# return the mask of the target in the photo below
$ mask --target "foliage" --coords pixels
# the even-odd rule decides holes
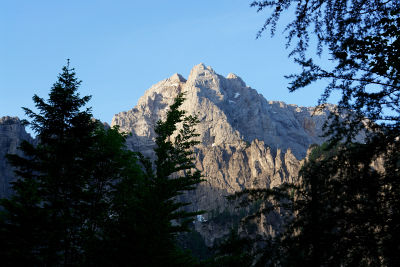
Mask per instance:
[[[271,12],[259,34],[268,29],[274,34],[279,20],[284,11],[294,11],[293,19],[285,28],[289,48],[296,39],[296,44],[290,54],[302,68],[302,72],[288,76],[291,80],[289,90],[293,91],[306,86],[318,80],[327,79],[329,83],[318,103],[323,105],[334,90],[339,90],[342,97],[335,112],[331,116],[325,132],[330,138],[328,143],[314,147],[299,175],[299,182],[294,184],[284,184],[279,187],[270,189],[246,190],[234,196],[242,199],[244,205],[261,200],[265,203],[255,216],[264,216],[274,211],[281,212],[284,223],[278,227],[278,234],[254,242],[262,245],[264,249],[257,251],[257,265],[264,266],[397,266],[400,261],[399,255],[400,247],[396,239],[399,234],[400,217],[399,206],[395,201],[400,198],[399,109],[399,44],[400,3],[396,1],[323,1],[284,0],[280,1],[255,1],[251,4],[260,11],[269,8]],[[315,58],[309,58],[309,47],[313,40],[317,40],[317,55],[324,56],[323,49],[327,49],[335,67],[329,70],[316,64]],[[355,137],[362,131],[367,134],[363,143],[355,143]]]
[[[17,180],[13,183],[14,197],[1,200],[0,236],[2,263],[8,266],[23,266],[27,265],[44,266],[75,265],[116,266],[160,266],[166,263],[176,266],[186,266],[196,263],[191,256],[177,248],[174,235],[187,229],[188,225],[199,212],[187,212],[183,208],[190,203],[179,202],[177,197],[185,191],[193,189],[201,180],[200,172],[195,168],[191,149],[197,142],[191,139],[197,135],[192,127],[198,122],[196,117],[184,116],[185,112],[178,109],[184,100],[183,95],[178,96],[168,112],[166,121],[157,123],[156,171],[153,171],[150,161],[139,154],[127,150],[125,146],[127,135],[120,133],[118,127],[108,128],[93,119],[89,108],[82,110],[90,96],[81,97],[77,92],[80,82],[76,79],[74,71],[66,65],[52,88],[47,101],[37,96],[33,97],[38,113],[25,108],[25,112],[33,120],[29,123],[37,134],[38,144],[23,142],[20,148],[25,156],[8,155],[9,162],[16,168]],[[180,122],[182,127],[174,137],[174,142],[170,141]]]
[[[190,251],[190,252],[192,256],[200,261],[210,258],[212,255],[212,251],[206,244],[203,236],[192,227],[190,227],[190,231],[189,232],[185,232],[178,235],[177,240],[178,246],[183,250]]]
[[[150,176],[154,177],[152,189],[154,189],[154,195],[160,200],[154,202],[158,205],[161,204],[161,207],[168,216],[166,216],[169,222],[168,233],[173,234],[177,232],[188,230],[188,224],[193,221],[193,217],[203,212],[186,212],[183,208],[191,203],[177,202],[176,197],[189,190],[193,190],[197,184],[202,181],[200,171],[195,168],[194,159],[192,147],[200,142],[192,139],[200,135],[195,132],[194,126],[199,122],[196,116],[185,116],[185,111],[179,109],[184,100],[183,94],[179,94],[167,113],[167,117],[164,122],[159,121],[155,129],[157,135],[156,142],[156,173]],[[182,123],[181,127],[176,136],[173,136],[179,123]],[[173,224],[169,223],[174,220]],[[174,141],[170,141],[173,137]]]
[[[4,199],[1,204],[6,209],[5,218],[1,228],[3,241],[6,248],[2,253],[9,253],[3,258],[17,261],[23,263],[52,265],[63,264],[73,264],[79,261],[81,256],[80,252],[85,244],[84,236],[86,232],[95,227],[97,214],[92,213],[92,205],[100,205],[101,200],[93,197],[99,193],[94,188],[104,186],[108,181],[99,180],[86,171],[92,171],[85,166],[94,164],[87,155],[91,155],[97,141],[93,133],[99,125],[91,119],[90,109],[80,110],[90,100],[89,96],[81,97],[76,92],[81,82],[75,78],[75,74],[67,65],[59,76],[57,82],[53,85],[47,101],[34,94],[33,100],[40,113],[36,113],[24,107],[26,114],[33,120],[30,124],[32,128],[38,135],[39,144],[36,146],[27,142],[23,142],[20,148],[24,153],[26,158],[15,155],[8,156],[10,163],[17,168],[16,173],[19,178],[13,183],[13,188],[16,193],[10,200]],[[96,203],[90,199],[97,199]]]
[[[242,199],[244,205],[262,200],[266,204],[259,211],[251,216],[266,216],[279,210],[283,222],[281,226],[275,226],[278,231],[275,236],[267,236],[253,240],[253,246],[263,248],[254,252],[257,264],[261,266],[396,266],[400,262],[399,253],[400,247],[397,241],[400,222],[400,212],[397,200],[399,195],[400,171],[400,157],[398,144],[389,151],[377,150],[371,150],[371,144],[354,144],[350,146],[340,145],[332,149],[327,146],[314,148],[314,158],[309,158],[300,173],[301,181],[296,184],[284,184],[278,187],[270,189],[246,190],[233,197]],[[371,162],[375,163],[382,160],[386,170],[378,171],[371,167]],[[386,144],[375,144],[375,147],[386,148]]]
[[[292,21],[287,24],[285,29],[289,47],[295,40],[297,42],[290,54],[303,69],[301,73],[287,76],[292,80],[288,90],[293,91],[306,86],[318,80],[328,80],[329,84],[322,95],[319,104],[325,103],[330,95],[335,90],[340,91],[342,97],[338,105],[338,112],[341,116],[342,120],[336,117],[327,134],[333,134],[335,140],[340,140],[345,136],[349,142],[365,127],[371,129],[384,126],[386,131],[399,131],[399,99],[400,33],[400,2],[395,0],[376,0],[372,1],[354,0],[339,1],[313,0],[306,1],[290,0],[281,1],[254,1],[251,5],[261,10],[270,8],[271,12],[259,34],[268,29],[274,34],[279,20],[285,11],[294,12]],[[313,58],[309,58],[307,53],[310,49],[310,44],[315,38],[317,42],[317,54],[321,56],[324,48],[328,50],[333,67],[329,69],[319,66]]]
[[[239,237],[236,231],[232,230],[226,240],[219,244],[213,247],[216,251],[215,255],[209,260],[203,262],[203,266],[207,266],[212,267],[212,266],[231,267],[239,266],[242,267],[251,266],[253,261],[253,256],[251,253],[251,242],[249,238]]]
[[[185,111],[178,110],[184,100],[183,94],[179,94],[167,113],[166,121],[158,121],[155,130],[157,134],[155,151],[156,153],[155,170],[153,170],[151,162],[141,156],[141,161],[145,169],[145,177],[144,186],[140,186],[138,192],[129,184],[135,181],[125,180],[119,185],[125,194],[120,194],[121,190],[114,191],[117,205],[114,211],[117,219],[111,221],[116,224],[111,227],[112,231],[107,235],[106,239],[110,240],[110,248],[122,242],[127,249],[119,252],[123,255],[115,254],[114,263],[120,261],[119,265],[124,265],[124,258],[132,259],[137,265],[150,266],[161,266],[167,263],[172,266],[188,266],[193,265],[195,261],[190,254],[179,249],[176,244],[176,234],[189,230],[188,225],[192,222],[193,217],[203,212],[190,212],[183,209],[190,204],[179,201],[177,197],[186,191],[193,190],[198,183],[202,181],[200,172],[195,168],[192,147],[198,142],[192,139],[197,136],[193,127],[198,121],[196,117],[190,116],[185,116]],[[99,263],[103,265],[108,265],[104,260]],[[139,197],[139,202],[135,199],[133,195]],[[179,131],[177,129],[179,123],[181,123]],[[132,240],[139,240],[133,243]]]

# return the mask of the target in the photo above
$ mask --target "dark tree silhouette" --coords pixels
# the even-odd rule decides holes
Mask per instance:
[[[334,137],[336,141],[346,137],[349,142],[363,128],[373,129],[385,126],[385,131],[392,130],[398,132],[400,125],[399,117],[400,65],[400,3],[396,0],[375,0],[371,1],[355,0],[338,1],[312,0],[303,1],[295,0],[285,0],[281,1],[254,1],[250,6],[257,7],[257,11],[269,10],[270,14],[258,34],[259,37],[263,31],[269,30],[273,36],[281,16],[287,11],[293,18],[285,27],[288,48],[295,42],[289,55],[303,68],[302,73],[289,75],[290,82],[289,91],[295,91],[319,80],[326,80],[330,83],[325,89],[318,104],[324,104],[334,90],[340,90],[342,97],[338,105],[338,113],[342,120],[336,117],[328,132]],[[325,56],[323,49],[329,54],[329,60],[335,65],[331,69],[315,64],[315,57],[310,56],[310,44],[313,40],[317,41],[317,56]]]
[[[400,211],[396,201],[400,196],[400,170],[399,67],[400,3],[396,1],[357,1],[284,0],[280,1],[255,1],[251,4],[260,11],[269,9],[270,13],[258,36],[267,29],[274,35],[281,15],[285,12],[293,12],[292,21],[285,27],[288,47],[293,48],[289,54],[302,68],[302,73],[289,75],[291,91],[300,89],[318,80],[325,80],[329,82],[319,101],[321,109],[334,90],[339,90],[342,97],[326,125],[326,136],[330,137],[329,143],[314,147],[300,173],[298,182],[271,189],[247,190],[236,195],[243,198],[244,204],[261,199],[266,203],[257,215],[262,215],[274,210],[283,210],[286,223],[275,236],[262,241],[264,248],[257,257],[260,266],[397,266],[400,262],[400,247],[396,240],[399,235]],[[315,57],[309,57],[312,40],[317,40],[317,57],[328,55],[335,66],[331,69],[315,64]],[[362,143],[355,142],[355,138],[363,130],[366,136]],[[329,53],[322,53],[324,48]]]
[[[196,185],[202,181],[200,172],[195,168],[192,147],[199,142],[192,139],[198,136],[193,128],[198,121],[196,117],[190,116],[185,116],[185,111],[179,109],[184,100],[183,94],[179,94],[168,111],[165,121],[158,121],[155,130],[157,134],[155,151],[157,156],[154,169],[150,160],[140,157],[145,170],[142,183],[138,185],[136,180],[131,178],[123,179],[115,187],[113,193],[113,215],[110,219],[102,240],[103,247],[96,245],[101,250],[94,252],[94,266],[108,266],[112,265],[123,266],[180,266],[190,266],[197,262],[190,254],[183,251],[176,245],[176,234],[188,231],[188,224],[193,222],[195,216],[203,212],[188,212],[184,208],[191,203],[184,203],[178,200],[178,196],[186,191],[194,189]]]
[[[99,125],[92,119],[91,109],[81,110],[84,105],[90,100],[89,96],[81,97],[77,91],[81,82],[77,80],[72,69],[67,65],[59,76],[57,81],[53,86],[46,101],[34,94],[33,100],[39,112],[37,113],[24,107],[25,112],[32,120],[29,124],[37,134],[38,146],[23,141],[20,148],[26,156],[9,155],[8,159],[15,168],[18,178],[12,186],[16,193],[10,200],[4,199],[1,203],[5,210],[5,218],[2,222],[2,239],[5,249],[1,252],[8,254],[4,258],[14,262],[38,265],[74,264],[80,261],[82,247],[84,244],[83,233],[94,227],[90,216],[93,194],[97,194],[95,188],[101,184],[92,174],[93,169],[86,167],[93,165],[88,156],[94,148],[96,141],[94,133]]]
[[[8,155],[8,159],[16,171],[17,179],[13,184],[15,194],[9,199],[2,199],[0,203],[2,207],[0,221],[0,253],[3,265],[12,266],[133,266],[188,266],[196,261],[176,246],[175,235],[186,230],[188,223],[193,221],[193,217],[202,212],[188,212],[183,208],[190,203],[181,202],[176,198],[185,191],[194,189],[201,180],[200,173],[193,164],[192,147],[198,143],[192,139],[197,136],[193,128],[198,121],[196,117],[186,115],[179,108],[184,100],[182,93],[178,96],[168,112],[166,122],[159,121],[156,127],[157,139],[155,172],[148,160],[138,153],[130,152],[125,145],[127,135],[120,133],[118,127],[110,128],[93,119],[89,108],[83,109],[90,96],[81,97],[77,91],[80,84],[73,70],[66,65],[52,88],[46,101],[35,95],[33,99],[39,112],[25,108],[25,112],[32,120],[29,124],[37,134],[37,144],[22,142],[20,149],[25,156]]]

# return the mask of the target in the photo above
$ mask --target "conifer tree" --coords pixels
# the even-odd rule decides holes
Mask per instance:
[[[8,157],[11,164],[18,169],[16,173],[19,179],[14,183],[13,187],[16,193],[10,200],[3,200],[2,204],[5,208],[8,216],[5,227],[14,231],[10,232],[16,237],[7,241],[13,243],[18,242],[7,246],[15,245],[14,250],[8,250],[15,254],[11,258],[22,260],[26,258],[28,262],[48,265],[71,264],[77,261],[81,247],[80,234],[84,227],[86,219],[82,211],[84,204],[82,198],[84,188],[88,186],[88,180],[82,172],[85,168],[85,155],[93,141],[93,132],[96,126],[89,109],[81,111],[82,107],[89,101],[90,97],[86,96],[81,98],[77,92],[80,83],[75,76],[75,74],[68,64],[59,76],[57,82],[53,85],[47,101],[34,94],[33,100],[39,112],[36,113],[28,108],[24,108],[26,115],[33,120],[29,124],[37,134],[38,146],[23,141],[20,149],[25,153],[25,159],[14,154]],[[20,243],[24,244],[26,251],[22,250],[18,247]]]
[[[398,266],[400,247],[396,242],[400,226],[399,206],[393,199],[399,199],[400,178],[399,159],[400,112],[399,101],[400,6],[398,1],[362,1],[354,0],[338,1],[312,0],[308,1],[286,0],[282,1],[253,1],[251,5],[260,11],[269,9],[270,13],[258,34],[269,28],[274,35],[279,20],[285,12],[294,13],[285,29],[289,47],[296,42],[290,54],[302,69],[301,73],[288,75],[290,81],[289,91],[295,91],[321,79],[329,82],[318,103],[324,105],[333,91],[339,91],[342,97],[326,125],[326,137],[330,138],[328,144],[314,149],[300,172],[299,181],[294,184],[286,184],[274,189],[248,190],[237,195],[246,197],[244,203],[262,199],[267,207],[258,213],[265,214],[275,209],[288,211],[286,224],[277,235],[264,242],[265,247],[258,259],[261,266]],[[326,56],[322,50],[327,49],[329,58],[333,64],[326,66],[318,64],[310,52],[311,40],[317,40],[317,56]],[[360,143],[356,141],[359,133],[366,133],[366,138]]]
[[[105,129],[103,125],[92,118],[90,108],[84,109],[85,104],[90,100],[90,96],[81,97],[77,91],[81,82],[75,76],[73,69],[69,69],[69,64],[64,67],[56,82],[51,89],[48,101],[35,95],[33,99],[38,113],[24,107],[25,112],[32,121],[28,123],[37,135],[37,145],[22,141],[20,149],[24,154],[24,158],[14,154],[7,157],[16,170],[17,179],[12,186],[16,194],[9,199],[0,200],[3,208],[0,231],[2,243],[1,256],[8,265],[43,265],[47,266],[62,265],[78,265],[84,262],[96,238],[103,230],[103,221],[110,216],[110,200],[109,192],[112,186],[124,175],[139,177],[140,170],[134,156],[124,150],[125,137],[119,134],[117,129]]]
[[[0,253],[3,263],[9,266],[58,266],[62,265],[107,266],[187,266],[195,263],[194,259],[176,246],[175,235],[185,230],[199,212],[190,212],[184,208],[189,204],[180,201],[179,197],[182,193],[193,189],[202,179],[194,164],[193,147],[198,142],[192,139],[198,136],[193,128],[198,121],[195,116],[185,116],[185,111],[179,110],[184,99],[180,93],[167,113],[167,120],[158,122],[155,130],[157,134],[155,167],[139,153],[129,151],[125,145],[127,134],[120,134],[118,127],[108,128],[93,119],[89,108],[83,109],[90,96],[81,97],[77,91],[80,84],[73,71],[67,64],[50,91],[48,101],[36,96],[32,97],[39,112],[25,108],[25,113],[33,120],[28,123],[37,134],[37,144],[22,142],[20,149],[25,156],[8,155],[8,159],[15,168],[17,179],[13,184],[14,196],[0,201],[2,208],[0,220]]]
[[[149,210],[158,210],[162,213],[155,215],[160,217],[152,217],[158,226],[158,235],[161,236],[165,243],[158,242],[159,255],[161,260],[171,261],[170,257],[179,252],[174,244],[175,240],[175,235],[180,232],[188,231],[188,224],[194,220],[194,216],[202,213],[201,211],[195,212],[190,212],[185,210],[185,206],[191,204],[179,201],[178,197],[185,192],[195,189],[195,186],[202,181],[200,171],[196,169],[194,162],[194,154],[193,147],[200,142],[193,139],[198,136],[194,128],[198,121],[197,117],[191,115],[185,116],[185,111],[179,109],[184,100],[184,94],[182,93],[176,97],[174,102],[170,107],[165,121],[159,121],[154,129],[157,135],[155,152],[157,158],[155,162],[156,167],[156,171],[151,180],[151,190],[153,199],[148,202],[153,206]],[[184,266],[189,263],[184,262],[176,262]],[[179,130],[176,129],[180,126]]]
[[[106,256],[100,259],[97,265],[108,266],[112,263],[121,266],[185,266],[193,265],[195,261],[189,254],[182,251],[177,247],[175,238],[178,233],[188,230],[188,224],[194,220],[194,216],[202,212],[188,212],[185,208],[189,203],[181,202],[178,197],[184,192],[192,190],[202,181],[200,172],[194,167],[193,146],[198,143],[194,138],[198,136],[194,128],[198,121],[195,116],[185,116],[185,111],[179,109],[184,100],[183,94],[179,94],[169,109],[165,121],[158,121],[155,130],[157,134],[155,151],[156,157],[154,167],[150,160],[140,156],[145,173],[140,185],[130,178],[123,178],[120,183],[116,184],[113,197],[113,218],[110,218],[108,227],[105,233],[106,247],[103,252],[96,254]]]

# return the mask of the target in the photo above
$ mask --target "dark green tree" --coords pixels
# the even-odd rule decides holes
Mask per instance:
[[[394,199],[399,199],[400,179],[399,142],[400,130],[399,107],[400,5],[399,1],[319,1],[284,0],[280,1],[255,1],[251,4],[260,11],[269,9],[271,12],[259,33],[269,29],[274,34],[280,18],[284,12],[293,12],[292,20],[285,26],[288,47],[295,43],[289,55],[302,67],[302,73],[289,75],[290,83],[289,90],[293,91],[319,80],[327,80],[328,84],[319,101],[322,107],[334,90],[340,91],[342,97],[326,125],[326,136],[331,138],[328,144],[314,149],[301,171],[296,184],[285,184],[275,189],[248,190],[237,195],[244,198],[244,204],[261,199],[266,203],[257,215],[267,214],[275,210],[286,211],[284,218],[286,222],[275,236],[262,241],[265,247],[258,257],[258,264],[270,266],[397,266],[400,261],[399,257],[400,247],[396,241],[400,226],[399,206]],[[333,65],[331,69],[316,64],[316,58],[310,55],[310,45],[316,40],[317,56],[324,57],[328,54]],[[363,130],[366,136],[362,143],[357,143],[355,138]]]
[[[5,263],[12,266],[35,265],[51,266],[58,265],[78,265],[85,261],[94,241],[102,231],[103,221],[110,216],[110,188],[124,176],[140,177],[140,169],[135,157],[124,149],[125,137],[119,134],[117,129],[105,129],[103,125],[93,119],[89,108],[82,109],[91,97],[81,97],[77,91],[81,82],[76,78],[73,70],[66,65],[51,90],[47,101],[35,95],[33,99],[39,113],[26,108],[25,112],[32,120],[29,124],[37,134],[37,145],[23,142],[20,148],[25,156],[9,155],[8,160],[16,170],[17,180],[13,183],[14,195],[9,199],[1,199],[2,213],[0,232],[2,248],[0,252]]]
[[[300,172],[300,182],[295,184],[285,184],[277,188],[268,190],[250,191],[248,199],[262,199],[268,203],[277,203],[262,211],[264,215],[278,208],[286,210],[286,222],[276,236],[270,239],[267,247],[259,254],[260,264],[270,266],[382,266],[387,258],[383,256],[382,235],[382,227],[389,216],[383,214],[386,210],[385,205],[389,203],[381,199],[382,186],[381,181],[383,175],[369,166],[374,153],[365,145],[355,145],[350,149],[344,146],[340,146],[330,149],[328,145],[315,148]]]
[[[142,227],[145,220],[145,201],[149,194],[147,181],[140,162],[140,154],[127,149],[125,144],[127,135],[120,133],[118,127],[107,129],[101,126],[96,133],[99,143],[92,155],[93,169],[93,174],[101,183],[95,183],[91,194],[88,218],[93,221],[91,228],[84,233],[85,240],[84,257],[81,265],[88,266],[131,266],[135,263],[139,265],[139,255],[143,255],[139,251],[146,237]]]
[[[142,165],[144,170],[143,179],[139,180],[133,177],[125,176],[114,186],[111,193],[112,203],[111,212],[112,216],[107,220],[104,233],[99,244],[94,246],[98,249],[94,254],[92,264],[98,266],[108,266],[112,265],[121,266],[188,266],[193,265],[197,262],[187,253],[181,250],[176,244],[176,238],[177,234],[188,230],[188,224],[193,222],[194,216],[202,212],[189,212],[184,208],[191,203],[181,202],[178,197],[184,192],[194,189],[196,185],[202,181],[200,172],[194,167],[193,146],[199,142],[192,139],[198,136],[193,127],[199,122],[195,116],[185,116],[185,111],[179,109],[184,100],[183,94],[179,94],[168,111],[165,121],[158,121],[155,130],[157,134],[155,152],[156,158],[154,167],[150,160],[140,156]]]
[[[195,116],[185,116],[185,111],[178,110],[184,100],[183,94],[178,95],[167,114],[166,120],[158,122],[155,130],[157,134],[155,152],[156,158],[154,170],[151,162],[140,154],[127,150],[125,144],[127,135],[120,133],[118,127],[110,128],[93,119],[89,108],[82,109],[91,97],[81,97],[77,91],[81,82],[76,79],[74,71],[67,65],[52,88],[47,101],[37,96],[33,97],[38,113],[26,108],[25,112],[32,120],[29,124],[37,134],[37,144],[23,142],[20,148],[25,156],[8,155],[8,159],[16,171],[17,179],[13,184],[15,194],[9,199],[2,199],[0,203],[2,207],[0,222],[0,255],[7,266],[35,265],[40,266],[76,265],[111,266],[187,266],[196,262],[193,258],[178,248],[175,238],[177,233],[188,230],[188,225],[199,212],[191,212],[184,208],[191,203],[185,203],[177,199],[183,192],[194,189],[197,184],[202,181],[200,173],[194,166],[193,148],[198,142],[192,139],[198,136],[193,128],[198,121]]]
[[[29,262],[53,265],[60,263],[68,264],[76,262],[81,248],[80,234],[87,222],[82,210],[86,204],[81,201],[84,189],[88,184],[87,178],[81,171],[86,163],[84,157],[93,141],[93,132],[96,127],[89,109],[81,111],[82,107],[90,100],[89,96],[81,97],[76,92],[81,82],[75,78],[75,73],[66,66],[51,90],[47,101],[34,94],[33,101],[40,112],[36,113],[24,107],[26,113],[32,120],[29,124],[37,134],[39,144],[35,146],[26,142],[22,143],[21,148],[27,158],[11,155],[7,158],[13,166],[17,168],[16,174],[20,178],[12,185],[16,193],[10,200],[3,200],[2,204],[6,211],[7,218],[4,225],[15,237],[7,241],[10,253],[14,253],[12,258]],[[19,244],[23,244],[24,249],[19,248]]]
[[[254,259],[252,253],[252,241],[249,239],[244,237],[240,237],[235,230],[232,229],[227,239],[219,244],[214,245],[213,249],[215,252],[212,258],[203,262],[203,265],[211,267],[215,266],[228,267],[243,267],[252,266]]]
[[[153,229],[157,229],[157,233],[154,240],[149,240],[158,252],[156,257],[153,257],[155,266],[163,262],[173,263],[174,255],[178,252],[175,243],[175,238],[177,233],[189,230],[187,225],[193,222],[195,216],[203,212],[190,212],[185,209],[190,203],[181,202],[177,198],[185,192],[195,189],[195,186],[202,181],[201,175],[200,171],[196,169],[194,162],[195,161],[193,147],[200,142],[193,139],[200,135],[195,132],[194,126],[198,123],[197,117],[192,115],[186,116],[185,111],[179,109],[184,100],[184,94],[180,93],[176,98],[167,113],[166,121],[158,121],[155,130],[157,135],[155,152],[156,156],[155,165],[156,169],[155,173],[148,173],[151,182],[150,187],[152,199],[148,200],[149,208],[150,212],[159,211],[151,216],[154,225]],[[188,264],[184,262],[178,262],[175,264],[184,266]],[[163,239],[165,243],[159,241]],[[180,129],[176,130],[179,125]]]
[[[293,48],[289,54],[302,68],[302,73],[289,75],[290,82],[289,91],[294,91],[307,86],[319,80],[327,80],[328,84],[319,100],[319,104],[325,104],[332,92],[336,90],[340,92],[342,97],[338,104],[338,112],[331,115],[336,119],[330,125],[328,133],[337,141],[345,138],[350,142],[363,129],[385,128],[385,136],[394,131],[392,138],[396,137],[400,126],[399,122],[400,58],[400,3],[396,0],[376,0],[372,1],[354,0],[339,1],[313,0],[284,0],[282,1],[253,1],[251,6],[257,7],[257,11],[267,10],[271,11],[257,36],[268,29],[273,36],[280,18],[283,14],[291,16],[292,20],[285,27],[287,46]],[[312,43],[316,43],[316,55],[329,60],[333,63],[331,68],[317,64],[310,48]]]
[[[235,198],[243,197],[243,206],[261,200],[265,203],[260,210],[252,216],[267,216],[273,212],[279,212],[282,219],[282,225],[278,228],[275,236],[261,238],[254,240],[254,246],[263,248],[254,252],[259,266],[396,266],[399,261],[399,246],[396,242],[399,231],[399,208],[397,202],[399,191],[399,150],[393,149],[376,157],[376,150],[371,150],[371,143],[346,145],[340,144],[334,147],[328,144],[313,149],[300,173],[299,182],[292,184],[284,184],[278,187],[270,189],[247,190],[235,195]],[[379,143],[374,146],[379,147]]]

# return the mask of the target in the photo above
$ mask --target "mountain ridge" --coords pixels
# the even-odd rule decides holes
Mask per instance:
[[[227,201],[225,196],[247,188],[270,188],[286,182],[295,182],[298,178],[298,172],[303,164],[310,144],[320,144],[325,140],[322,136],[322,127],[330,112],[334,111],[334,105],[327,105],[327,109],[314,112],[314,107],[303,107],[278,101],[269,101],[249,86],[236,74],[231,73],[224,77],[218,74],[210,67],[198,63],[191,71],[187,79],[177,73],[151,86],[143,95],[132,109],[118,113],[112,118],[111,126],[118,125],[123,132],[132,133],[127,139],[127,147],[132,150],[141,152],[154,160],[155,136],[154,127],[158,120],[165,118],[168,108],[179,93],[185,92],[185,99],[182,108],[189,115],[197,115],[200,121],[196,128],[199,135],[200,144],[195,147],[195,165],[203,173],[205,181],[198,186],[196,190],[183,195],[182,200],[193,204],[187,208],[194,211],[206,209],[209,213],[204,214],[204,220],[210,220],[213,214],[234,209]],[[18,120],[14,120],[15,127],[8,126],[0,119],[0,129],[9,129],[7,134],[0,135],[0,151],[15,153],[18,142],[25,137],[22,133],[23,127]],[[195,223],[195,228],[205,238],[206,244],[211,246],[215,240],[227,234],[229,230],[209,221]],[[9,166],[2,164],[0,168],[0,172],[7,173],[7,178],[0,181],[3,188],[7,188],[3,196],[10,196],[10,183],[14,178],[10,175],[11,171]],[[264,228],[269,234],[273,234],[275,221],[271,221],[271,227]]]
[[[290,148],[298,159],[304,158],[309,145],[315,143],[319,144],[325,139],[321,137],[323,124],[327,118],[328,112],[334,111],[334,105],[328,104],[327,111],[318,111],[313,115],[315,107],[303,107],[292,104],[287,104],[281,101],[268,101],[254,89],[246,85],[240,77],[232,73],[228,74],[226,78],[216,73],[211,67],[207,67],[201,63],[192,69],[187,80],[177,73],[151,86],[139,100],[136,106],[130,110],[114,115],[111,125],[119,125],[121,130],[129,132],[133,130],[138,139],[148,138],[153,139],[155,135],[150,126],[155,125],[157,119],[166,115],[165,108],[172,103],[173,99],[178,93],[186,91],[186,100],[183,105],[183,109],[194,115],[199,111],[201,142],[205,145],[219,144],[223,142],[234,143],[241,140],[249,142],[256,139],[262,140],[275,150],[279,148],[285,151]],[[215,129],[222,127],[223,136]],[[217,124],[218,119],[223,125]],[[206,123],[207,127],[203,127]]]
[[[127,144],[130,149],[141,152],[154,160],[153,152],[155,135],[153,127],[159,119],[165,118],[168,107],[179,93],[186,92],[185,101],[181,107],[190,115],[197,115],[200,121],[196,127],[199,137],[200,144],[195,147],[196,167],[203,173],[205,181],[199,185],[195,191],[183,196],[181,200],[193,203],[189,209],[195,210],[222,211],[227,209],[233,211],[232,205],[227,202],[225,196],[248,188],[271,188],[286,182],[295,182],[298,178],[298,173],[304,162],[309,146],[313,144],[320,144],[327,139],[322,137],[322,126],[336,106],[328,104],[325,110],[316,110],[311,107],[303,107],[278,101],[268,101],[254,89],[250,87],[236,74],[228,74],[226,78],[218,74],[210,67],[200,64],[193,67],[187,79],[177,73],[151,86],[138,101],[137,105],[130,110],[118,113],[113,118],[111,126],[118,125],[123,132],[133,133],[127,140]],[[229,229],[222,230],[220,226],[210,222],[204,223],[196,223],[196,230],[200,232],[208,245],[212,245],[216,239],[225,235]],[[209,212],[204,215],[205,220],[212,219]],[[271,225],[268,231],[274,231],[275,226]]]

